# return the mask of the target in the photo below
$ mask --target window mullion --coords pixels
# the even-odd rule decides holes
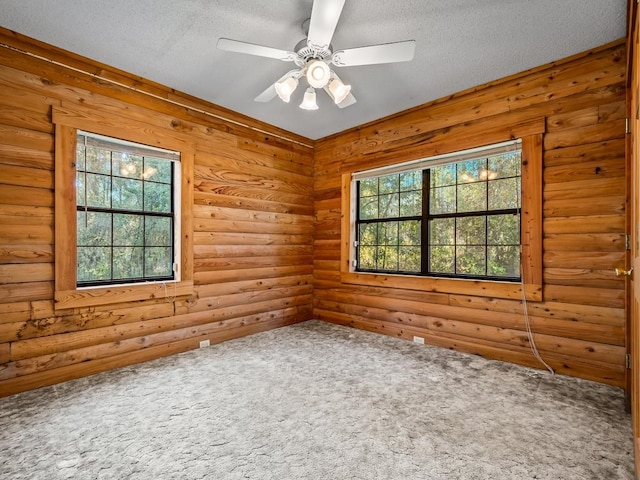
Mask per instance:
[[[485,276],[488,276],[488,264],[489,260],[488,255],[488,241],[489,243],[488,234],[488,224],[489,202],[489,185],[488,170],[489,172],[488,158],[486,158],[484,167],[487,174],[485,182],[486,185],[485,190],[485,204],[487,215],[486,213],[484,222],[485,232],[485,240],[484,244],[485,262]]]
[[[429,272],[429,260],[430,256],[429,239],[429,223],[430,201],[430,187],[431,183],[430,178],[430,169],[425,169],[422,173],[422,210],[421,233],[421,273],[425,274]]]

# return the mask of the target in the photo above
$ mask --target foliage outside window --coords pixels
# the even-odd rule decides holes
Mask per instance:
[[[178,182],[180,154],[78,131],[76,151],[77,242],[77,286],[84,286],[170,280],[174,280],[174,239],[175,213],[174,186]]]
[[[487,147],[488,154],[471,156],[465,153],[463,162],[460,157],[448,156],[446,163],[429,166],[427,158],[418,169],[393,168],[391,173],[381,172],[367,177],[366,172],[357,180],[356,237],[356,271],[477,279],[520,280],[521,150],[512,148],[508,151],[494,147]]]

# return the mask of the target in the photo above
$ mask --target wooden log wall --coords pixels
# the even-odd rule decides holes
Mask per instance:
[[[0,136],[0,392],[2,396],[198,347],[201,340],[208,339],[213,343],[309,319],[312,314],[313,206],[313,142],[112,68],[0,29]],[[56,311],[54,304],[54,139],[51,108],[76,106],[98,112],[110,112],[145,123],[160,131],[189,137],[196,146],[194,204],[187,206],[193,213],[194,235],[193,255],[195,295],[181,299],[164,298]]]
[[[625,352],[625,280],[614,275],[614,268],[625,266],[626,179],[625,174],[625,81],[626,61],[624,40],[457,94],[316,142],[315,154],[314,316],[323,320],[408,339],[419,336],[431,344],[533,367],[542,367],[530,350],[521,301],[480,296],[474,287],[461,294],[418,291],[407,288],[386,288],[342,283],[340,272],[341,204],[341,174],[456,150],[457,143],[471,139],[481,145],[486,129],[507,129],[542,119],[545,123],[543,162],[543,301],[528,303],[528,312],[538,350],[555,371],[622,387],[626,386]]]

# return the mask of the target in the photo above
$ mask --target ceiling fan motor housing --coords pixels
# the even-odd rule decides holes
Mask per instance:
[[[303,38],[294,48],[294,50],[300,58],[307,62],[312,59],[316,59],[323,60],[330,57],[332,53],[332,47],[330,44],[328,48],[322,49],[317,49],[309,46],[306,38]]]

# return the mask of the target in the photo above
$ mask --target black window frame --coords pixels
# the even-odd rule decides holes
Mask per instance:
[[[392,172],[396,174],[421,170],[422,174],[422,211],[421,215],[389,217],[372,219],[361,219],[361,182],[368,178],[379,177],[383,175],[364,176],[355,182],[356,217],[355,222],[355,272],[362,273],[405,275],[439,278],[514,282],[522,282],[522,270],[517,276],[477,275],[463,273],[429,272],[430,258],[430,234],[431,220],[436,219],[453,218],[456,223],[459,218],[479,217],[485,217],[485,239],[484,246],[486,259],[489,245],[487,231],[489,217],[500,215],[517,215],[518,251],[520,262],[522,254],[522,237],[521,233],[522,223],[522,171],[517,175],[501,178],[520,178],[519,206],[514,208],[490,210],[488,200],[485,210],[480,210],[439,214],[430,214],[431,184],[431,168],[444,164],[439,164],[431,167],[408,169]],[[391,222],[405,222],[407,221],[419,221],[421,243],[420,247],[421,259],[420,271],[406,270],[394,270],[363,268],[360,264],[360,225],[381,224]],[[469,160],[469,158],[461,159],[453,159],[443,165],[458,164]],[[454,268],[457,269],[456,261],[458,244],[454,243]],[[475,159],[483,159],[491,156],[478,155]],[[522,162],[522,147],[514,150],[520,152]],[[485,259],[485,274],[488,269],[488,263]],[[482,180],[487,183],[492,180],[488,179]],[[397,247],[402,246],[398,243]]]
[[[82,137],[90,137],[104,140],[104,144],[100,147],[110,150],[110,174],[103,173],[89,172],[86,165],[84,170],[80,170],[76,164],[76,177],[81,174],[101,175],[110,178],[109,201],[111,207],[88,206],[85,198],[85,205],[80,205],[76,197],[76,212],[88,213],[105,213],[111,215],[111,244],[103,246],[110,249],[110,262],[111,280],[79,280],[78,273],[80,269],[79,253],[76,268],[76,288],[107,286],[175,281],[177,277],[176,266],[176,254],[177,250],[176,239],[176,198],[177,166],[181,160],[178,152],[168,152],[176,155],[176,159],[167,159],[157,155],[159,149],[135,142],[122,141],[113,137],[107,137],[87,131],[78,131],[77,142],[79,146]],[[113,208],[113,178],[125,178],[113,173],[113,152],[122,152],[120,148],[111,150],[109,146],[110,140],[115,147],[122,144],[130,146],[125,148],[141,156],[144,171],[145,159],[162,160],[168,162],[170,166],[170,210],[166,212],[161,212],[145,209],[145,184],[156,184],[169,185],[165,182],[159,182],[143,177],[135,180],[142,183],[142,207],[138,209]],[[142,237],[143,241],[142,245],[115,245],[114,238],[114,215],[133,215],[141,217],[143,228]],[[114,278],[114,248],[121,247],[142,248],[142,276]],[[170,248],[171,267],[168,275],[145,275],[146,257],[145,252],[146,248]],[[154,218],[168,218],[170,226],[169,236],[171,245],[155,245],[147,244],[145,232],[147,217]],[[76,246],[78,253],[82,247],[90,247],[94,245],[82,245],[77,234],[76,239]]]

